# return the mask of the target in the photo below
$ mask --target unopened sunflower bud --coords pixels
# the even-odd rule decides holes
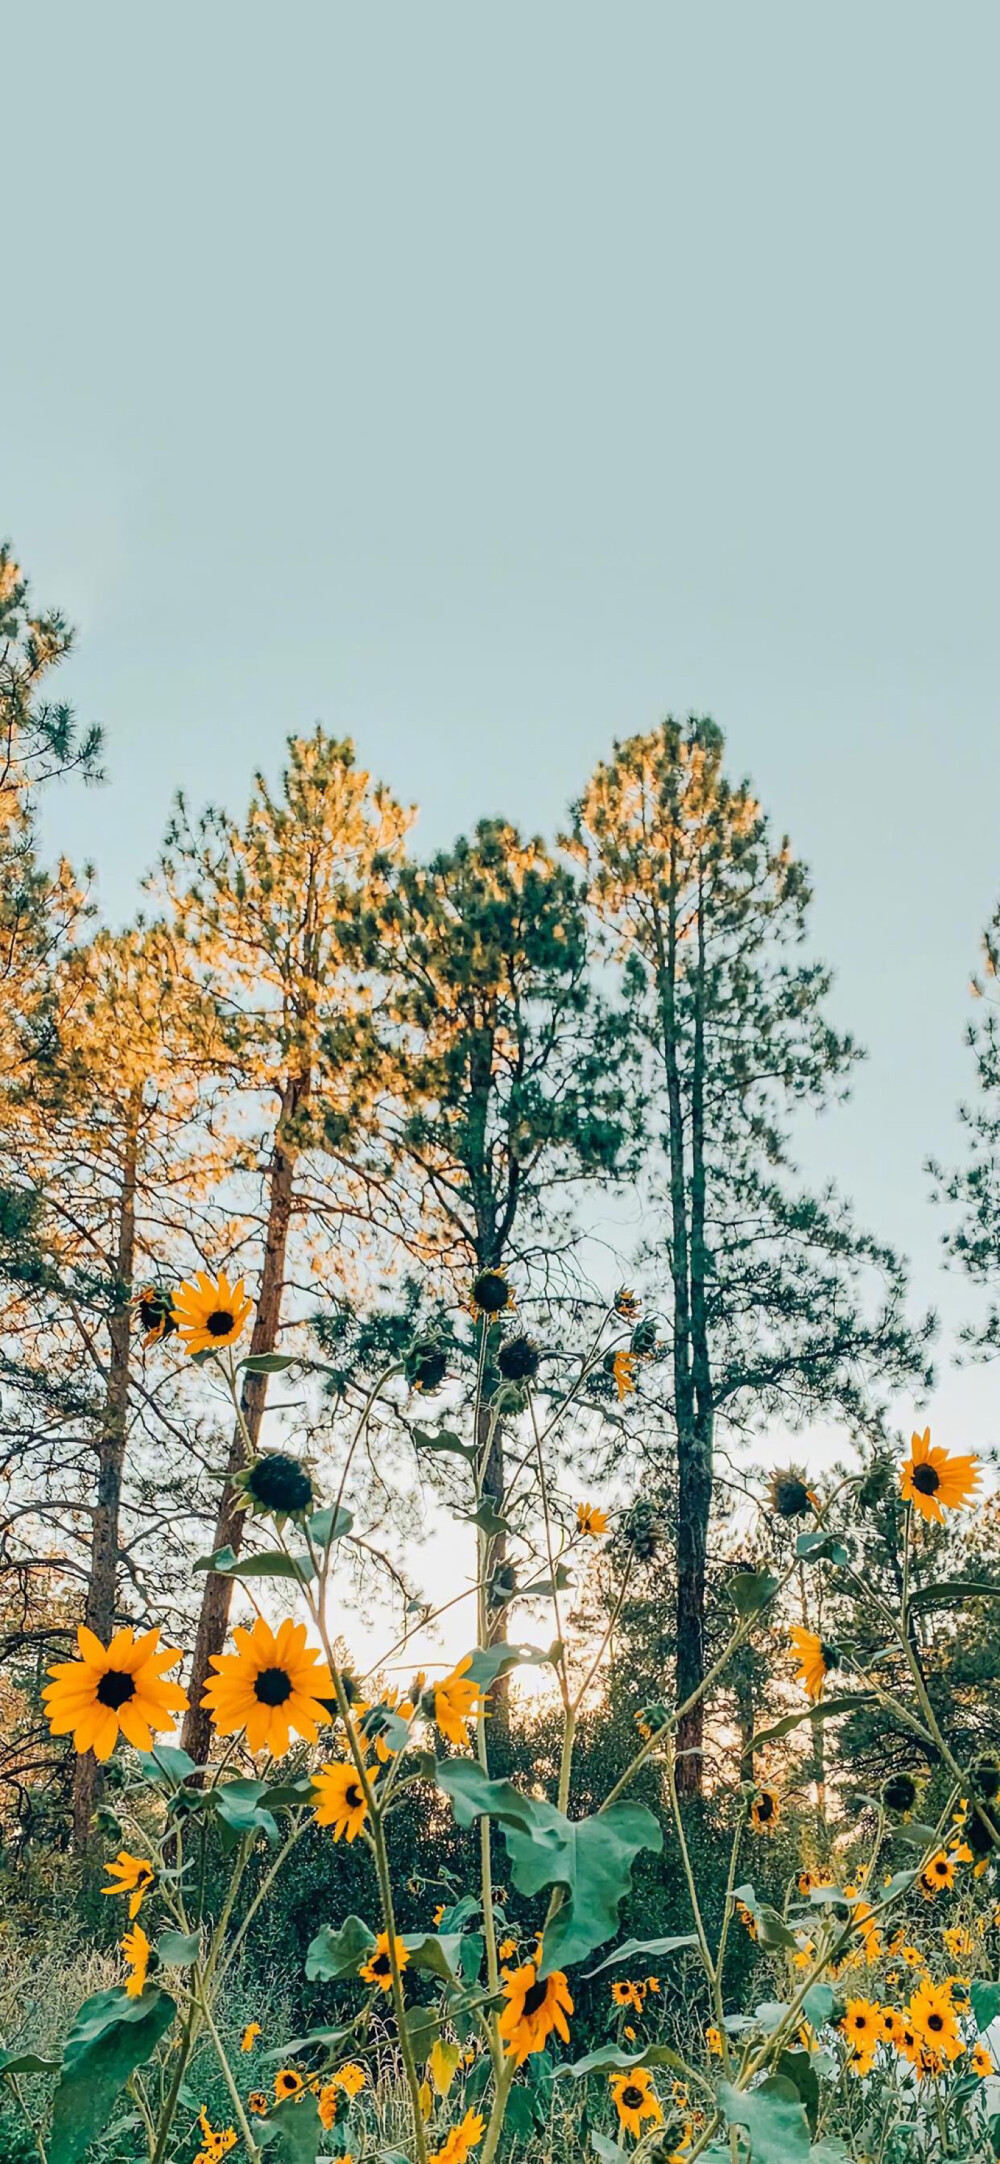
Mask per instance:
[[[238,1506],[253,1515],[272,1516],[279,1526],[288,1518],[301,1522],[315,1506],[316,1498],[311,1475],[300,1461],[282,1452],[261,1454],[235,1476],[233,1486],[238,1492]]]
[[[422,1391],[433,1391],[439,1387],[447,1372],[447,1356],[439,1341],[428,1337],[416,1341],[406,1356],[404,1366],[406,1377],[413,1388]]]
[[[493,1317],[505,1311],[512,1303],[510,1290],[505,1274],[499,1270],[485,1270],[475,1278],[472,1288],[472,1304],[474,1312]]]
[[[540,1358],[538,1348],[528,1336],[520,1335],[505,1341],[501,1346],[497,1358],[497,1363],[500,1373],[506,1380],[520,1382],[533,1380],[537,1376]]]

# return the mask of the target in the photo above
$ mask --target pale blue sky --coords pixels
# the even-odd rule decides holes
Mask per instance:
[[[954,1102],[969,1078],[961,1037],[979,932],[1000,886],[996,197],[1000,21],[995,8],[793,4],[381,6],[216,0],[167,8],[6,2],[2,32],[6,252],[0,516],[43,598],[58,600],[82,629],[68,684],[82,713],[106,724],[111,784],[99,797],[66,791],[49,812],[50,839],[97,860],[108,912],[130,912],[178,783],[240,807],[255,763],[276,770],[285,733],[322,721],[355,737],[363,760],[423,809],[421,841],[445,841],[485,811],[549,830],[610,738],[692,706],[711,711],[816,878],[816,941],[838,970],[837,1013],[871,1048],[852,1109],[825,1123],[810,1152],[852,1191],[865,1217],[913,1253],[919,1292],[961,1314],[968,1295],[940,1279],[921,1159],[955,1148]],[[995,1377],[947,1379],[935,1409],[944,1441],[995,1435]]]

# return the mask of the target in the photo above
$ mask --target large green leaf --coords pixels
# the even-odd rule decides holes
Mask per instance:
[[[198,1956],[200,1942],[198,1933],[188,1935],[174,1929],[167,1929],[160,1934],[156,1942],[157,1961],[163,1966],[189,1967],[194,1964]]]
[[[850,1553],[844,1542],[831,1532],[816,1530],[801,1534],[796,1541],[796,1554],[801,1560],[812,1563],[822,1560],[828,1560],[841,1567],[848,1565],[850,1561]]]
[[[272,1352],[255,1355],[249,1355],[236,1364],[241,1369],[251,1374],[267,1374],[283,1372],[295,1364],[296,1356]]]
[[[554,2067],[555,2076],[568,2075],[578,2080],[594,2072],[628,2071],[640,2067],[668,2066],[683,2074],[686,2069],[681,2057],[668,2046],[661,2044],[652,2044],[637,2052],[629,2052],[614,2044],[607,2044],[595,2048],[575,2062],[563,2062]]]
[[[488,1648],[475,1648],[467,1676],[484,1691],[489,1689],[499,1676],[505,1675],[519,1665],[532,1665],[557,1664],[562,1654],[562,1643],[557,1640],[546,1650],[526,1645],[501,1644]]]
[[[510,1521],[497,1512],[491,1497],[485,1497],[473,1513],[462,1513],[458,1515],[458,1522],[473,1524],[481,1531],[487,1539],[493,1539],[511,1530]]]
[[[972,1597],[1000,1599],[1000,1583],[984,1583],[979,1581],[958,1579],[929,1584],[918,1588],[910,1593],[909,1606],[911,1610],[928,1610],[936,1607],[949,1606],[957,1601]]]
[[[639,1954],[658,1957],[679,1950],[688,1949],[699,1945],[695,1934],[686,1934],[643,1940],[630,1938],[593,1969],[584,1973],[588,1979]]]
[[[748,1749],[754,1753],[787,1735],[804,1722],[819,1723],[870,1703],[873,1697],[871,1692],[847,1694],[809,1706],[785,1717],[771,1727],[754,1735]]]
[[[344,1537],[353,1526],[353,1514],[343,1506],[327,1506],[314,1513],[308,1521],[308,1532],[315,1546],[326,1548],[334,1541]]]
[[[375,1936],[363,1920],[351,1913],[336,1932],[329,1926],[323,1926],[310,1943],[306,1956],[305,1973],[309,1981],[329,1981],[348,1975],[355,1975],[375,1944]]]
[[[158,1785],[172,1789],[180,1788],[187,1778],[201,1771],[189,1754],[180,1747],[158,1742],[150,1752],[137,1752],[137,1756],[145,1777]]]
[[[477,1454],[475,1446],[465,1442],[452,1432],[443,1430],[433,1433],[416,1427],[412,1432],[415,1447],[419,1450],[460,1455],[471,1464],[475,1463]]]
[[[458,1980],[458,1966],[461,1957],[462,1933],[444,1935],[415,1933],[403,1935],[403,1943],[409,1956],[409,1967],[426,1970],[450,1984],[456,1984]]]
[[[43,2058],[32,2052],[22,2052],[0,2051],[0,2076],[12,2076],[57,2071],[60,2062]]]
[[[717,2100],[730,2125],[739,2125],[747,2130],[753,2164],[806,2164],[810,2148],[809,2127],[805,2109],[795,2084],[783,2076],[772,2076],[752,2091],[740,2091],[727,2081],[719,2084]]]
[[[457,1758],[438,1765],[437,1783],[450,1795],[458,1824],[468,1826],[481,1814],[497,1819],[503,1829],[515,1887],[528,1897],[553,1884],[563,1890],[565,1899],[545,1929],[539,1977],[581,1960],[615,1934],[620,1902],[630,1889],[632,1863],[641,1849],[662,1850],[662,1830],[653,1815],[641,1804],[621,1802],[587,1818],[572,1822],[547,1801],[525,1796],[508,1781],[490,1781],[475,1761]]]
[[[1000,2013],[1000,1983],[991,1981],[977,1980],[970,1985],[970,1998],[973,2015],[980,2033],[985,2032]]]
[[[315,1568],[308,1555],[290,1556],[279,1550],[264,1551],[254,1554],[237,1556],[231,1546],[227,1545],[195,1561],[191,1569],[244,1580],[265,1577],[284,1578],[306,1583],[315,1575]]]
[[[590,2138],[593,2151],[602,2164],[628,2164],[627,2154],[613,2139],[593,2129]]]
[[[174,2000],[154,1986],[148,1986],[141,1995],[131,1998],[120,1988],[104,1991],[86,2000],[78,2011],[65,2043],[61,2072],[55,2094],[48,2150],[49,2164],[76,2164],[107,2124],[116,2099],[132,2072],[150,2057],[169,2028],[177,2011]]]
[[[279,1837],[276,1821],[262,1800],[268,1793],[267,1782],[238,1779],[215,1787],[210,1793],[210,1803],[223,1825],[225,1842],[227,1834],[230,1842],[255,1831],[263,1831],[273,1845]]]
[[[283,2101],[270,2115],[266,2127],[268,2164],[315,2164],[323,2131],[316,2098],[312,2093]]]
[[[725,1590],[733,1602],[740,1617],[745,1619],[763,1610],[770,1602],[777,1591],[780,1580],[766,1569],[753,1572],[739,1572],[725,1582]]]
[[[805,2109],[811,2135],[816,2133],[820,2095],[820,2086],[812,2055],[808,2050],[796,2049],[784,2049],[780,2055],[776,2071],[778,2075],[790,2081],[796,2090]]]
[[[836,1994],[830,1986],[822,1983],[815,1983],[808,1990],[803,2001],[803,2012],[815,2028],[819,2028],[827,2024],[831,2019],[836,2001]]]

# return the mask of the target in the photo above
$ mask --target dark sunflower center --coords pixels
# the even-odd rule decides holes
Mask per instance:
[[[644,2091],[633,2083],[629,2083],[621,2093],[621,2099],[625,2108],[633,2111],[640,2107],[644,2101]]]
[[[940,1478],[938,1472],[932,1465],[925,1463],[916,1467],[913,1472],[912,1483],[919,1493],[928,1496],[934,1495],[940,1486]]]
[[[361,1807],[364,1803],[363,1793],[357,1783],[352,1783],[345,1789],[345,1800],[349,1809],[356,1809]]]
[[[757,1813],[759,1819],[766,1821],[772,1817],[774,1809],[773,1800],[769,1797],[763,1796],[758,1800]]]
[[[115,1711],[131,1699],[135,1693],[135,1680],[132,1674],[115,1670],[108,1670],[102,1676],[98,1684],[96,1694],[98,1703]]]
[[[291,1682],[286,1672],[278,1667],[271,1667],[259,1672],[254,1684],[254,1691],[257,1698],[264,1705],[276,1707],[284,1704],[291,1694],[292,1688]]]
[[[216,1338],[223,1338],[232,1331],[235,1319],[231,1311],[224,1309],[219,1309],[210,1313],[206,1319],[205,1327],[209,1335]]]
[[[938,1876],[943,1877],[947,1877],[949,1870],[949,1865],[943,1860],[935,1864],[934,1868]]]
[[[384,1976],[391,1973],[391,1964],[387,1950],[374,1955],[371,1965],[373,1972],[378,1976]]]
[[[928,2017],[927,2025],[929,2030],[936,2033],[941,2031],[944,2027],[944,2021],[942,2016],[937,2013],[931,2013]]]
[[[535,2014],[545,2005],[548,1994],[548,1983],[536,1981],[529,1989],[525,1996],[523,2006],[523,2018],[530,2018]]]
[[[158,1304],[153,1299],[140,1299],[138,1310],[142,1325],[147,1330],[153,1329],[161,1322],[162,1318]]]

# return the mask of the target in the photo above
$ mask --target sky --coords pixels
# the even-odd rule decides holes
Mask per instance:
[[[67,786],[46,810],[47,844],[96,861],[104,910],[118,922],[134,910],[176,789],[241,810],[256,766],[277,775],[285,735],[322,723],[355,739],[360,759],[421,809],[417,846],[445,845],[479,816],[501,812],[549,835],[611,739],[692,709],[709,712],[815,880],[814,946],[835,968],[834,1014],[870,1051],[852,1099],[803,1140],[810,1175],[837,1178],[871,1227],[911,1254],[916,1301],[942,1309],[941,1381],[926,1415],[951,1446],[997,1441],[995,1374],[954,1368],[953,1329],[977,1305],[963,1282],[943,1276],[923,1160],[957,1154],[956,1103],[972,1082],[963,1036],[980,932],[1000,892],[997,180],[1000,17],[993,6],[716,4],[349,7],[334,0],[148,7],[7,2],[3,23],[7,323],[0,353],[0,521],[37,590],[80,626],[64,691],[107,731],[108,786],[96,794]]]

